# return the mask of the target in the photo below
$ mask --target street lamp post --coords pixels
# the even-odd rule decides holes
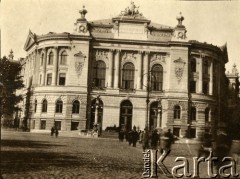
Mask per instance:
[[[1,148],[2,142],[1,144],[2,138],[1,134],[2,130],[1,132],[2,125],[2,121],[3,109],[3,103],[2,105],[3,101],[3,97],[5,90],[4,92],[4,87],[3,83],[0,82],[0,99],[1,97],[0,102],[0,163],[2,159],[1,156]],[[0,170],[0,177],[2,177],[1,168]]]
[[[148,75],[147,78],[147,90],[146,105],[146,116],[145,127],[147,130],[148,132],[149,130],[149,122],[148,118],[149,108],[148,108],[150,100],[149,101],[150,89],[150,83],[149,85],[150,81],[150,71],[146,74]]]

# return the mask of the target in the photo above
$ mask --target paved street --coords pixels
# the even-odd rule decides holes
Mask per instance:
[[[141,178],[143,166],[143,157],[142,150],[140,146],[136,148],[128,146],[127,142],[120,143],[115,139],[91,138],[69,137],[59,136],[58,138],[52,137],[48,134],[28,133],[11,131],[4,131],[2,134],[2,160],[1,164],[2,174],[4,179],[23,178],[50,178],[55,179],[66,178],[64,179],[73,178],[87,178],[91,179],[104,178],[114,179],[123,178]],[[192,168],[192,156],[196,156],[196,146],[183,144],[174,144],[171,152],[164,162],[165,165],[170,169],[173,167],[176,156],[184,156],[188,157],[190,164],[190,172]],[[200,176],[206,176],[207,168],[204,162],[200,168]],[[165,176],[161,175],[161,178],[166,178]]]

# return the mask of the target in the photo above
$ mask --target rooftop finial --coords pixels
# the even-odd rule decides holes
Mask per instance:
[[[87,13],[87,9],[86,11],[85,6],[84,4],[82,10],[79,11],[79,12],[81,15],[81,19],[84,20],[85,20],[85,16]]]
[[[234,63],[232,71],[232,74],[237,75],[239,74],[237,68],[236,69],[236,64]]]
[[[13,54],[13,50],[11,48],[10,52],[9,57],[8,55],[9,59],[13,60],[14,55]]]
[[[181,12],[180,12],[176,19],[178,20],[178,26],[182,26],[182,22],[184,19],[184,17],[183,17]]]

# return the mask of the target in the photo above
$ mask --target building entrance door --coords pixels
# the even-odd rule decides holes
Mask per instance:
[[[131,130],[132,128],[132,111],[133,107],[131,102],[128,100],[126,100],[122,102],[120,108],[120,119],[119,126],[122,130],[127,131]]]

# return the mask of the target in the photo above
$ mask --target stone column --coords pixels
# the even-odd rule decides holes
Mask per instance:
[[[139,54],[138,59],[138,73],[137,76],[138,74],[137,79],[137,88],[138,90],[142,89],[142,51],[139,51],[138,56]]]
[[[210,78],[209,91],[209,95],[213,95],[213,59],[210,64]]]
[[[109,51],[109,67],[108,82],[108,88],[112,88],[112,81],[113,77],[112,79],[113,75],[113,51],[111,48]]]
[[[47,57],[47,50],[48,49],[44,48],[42,50],[44,54],[43,65],[43,70],[42,81],[41,85],[46,85],[46,71]]]
[[[120,50],[116,50],[115,58],[114,69],[115,67],[114,76],[114,88],[119,88],[119,66],[120,54]]]
[[[54,53],[53,66],[53,70],[52,81],[52,85],[55,86],[57,85],[58,72],[57,68],[58,70],[58,47],[54,47]]]
[[[147,88],[147,81],[148,77],[149,65],[149,52],[145,52],[144,58],[143,61],[143,89],[146,90]]]
[[[198,93],[203,93],[203,59],[201,55],[199,59],[198,58],[199,72],[198,87]]]

